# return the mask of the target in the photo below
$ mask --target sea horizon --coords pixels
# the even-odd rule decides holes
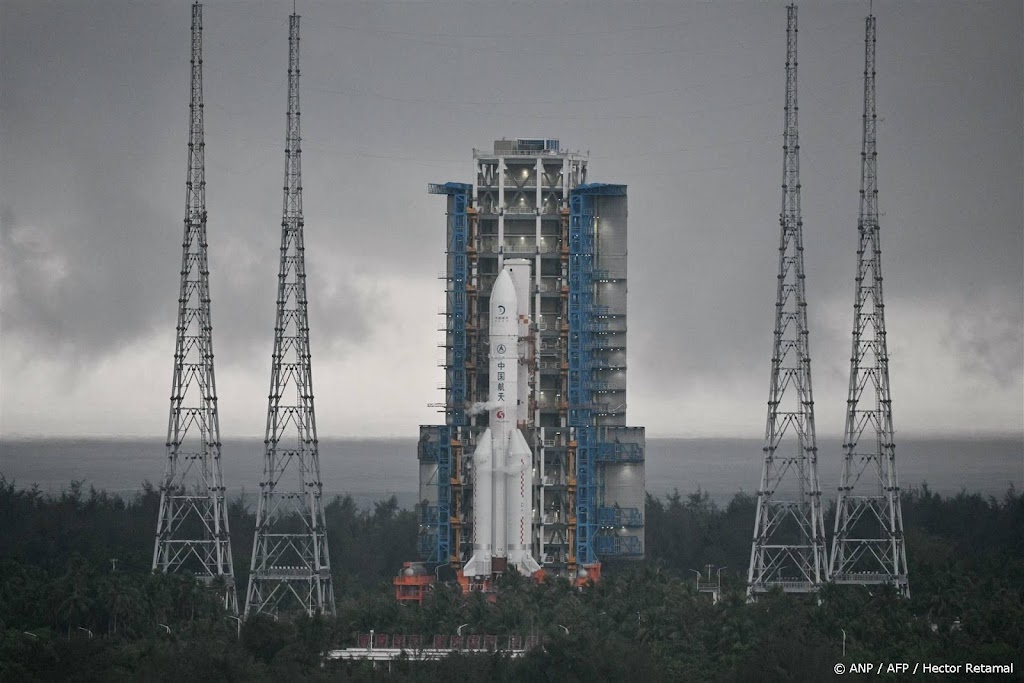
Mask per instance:
[[[163,438],[125,436],[31,437],[4,436],[0,438],[0,475],[20,488],[38,487],[43,493],[57,494],[73,481],[113,494],[130,496],[142,490],[144,482],[156,483],[162,478],[166,444]],[[964,491],[1000,497],[1012,486],[1024,490],[1024,439],[1019,435],[989,437],[916,436],[897,434],[896,451],[901,488],[927,486],[934,492],[951,495]],[[716,437],[647,437],[646,492],[662,497],[675,491],[685,495],[704,490],[716,503],[725,504],[737,493],[756,493],[760,480],[763,440],[758,438]],[[367,507],[394,494],[402,507],[410,508],[417,502],[419,487],[415,437],[321,437],[318,442],[325,497],[350,494],[360,506]],[[263,439],[258,437],[222,437],[222,461],[226,488],[231,499],[241,494],[246,498],[258,492],[262,469]],[[829,497],[837,488],[842,457],[841,440],[819,438],[819,482],[824,496]]]

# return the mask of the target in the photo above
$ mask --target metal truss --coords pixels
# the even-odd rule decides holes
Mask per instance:
[[[574,510],[576,518],[575,543],[574,551],[576,562],[582,565],[593,563],[598,559],[594,540],[598,530],[596,515],[598,488],[595,454],[597,437],[592,408],[591,384],[593,367],[592,358],[593,345],[591,325],[593,316],[594,213],[594,200],[592,195],[584,192],[578,187],[570,192],[569,264],[569,343],[568,347],[569,379],[568,386],[569,426],[574,428],[576,445],[575,475],[577,482]]]
[[[152,568],[155,573],[190,573],[222,593],[225,609],[237,615],[237,603],[221,461],[221,442],[214,370],[207,253],[202,78],[202,7],[198,2],[192,5],[191,86],[188,167],[181,275],[165,471],[160,487],[160,501]]]
[[[787,592],[815,592],[825,579],[825,540],[817,467],[817,454],[806,308],[800,199],[797,87],[797,7],[787,6],[787,42],[783,188],[775,328],[763,465],[748,576],[748,596],[778,587]]]
[[[274,345],[266,429],[263,479],[257,511],[256,528],[244,616],[302,609],[308,614],[335,613],[335,607],[322,496],[312,381],[303,233],[299,91],[299,15],[290,15],[287,130],[284,197]]]
[[[443,184],[428,184],[428,193],[450,196],[447,248],[450,266],[447,276],[446,335],[451,348],[451,362],[446,364],[446,424],[439,427],[437,486],[438,503],[435,517],[428,524],[437,528],[436,542],[428,558],[429,562],[440,564],[458,560],[461,549],[452,545],[452,520],[453,498],[451,475],[453,468],[453,455],[452,442],[459,437],[459,427],[466,425],[467,375],[467,284],[468,210],[472,188],[470,184],[450,182]]]
[[[877,176],[875,81],[875,17],[866,17],[862,159],[855,301],[850,374],[844,442],[844,454],[829,572],[832,582],[846,584],[893,584],[903,596],[909,597],[908,572],[895,453],[882,285]]]
[[[575,501],[572,507],[576,517],[574,554],[577,564],[586,565],[598,561],[600,554],[620,554],[610,542],[600,540],[597,509],[604,494],[603,465],[598,466],[599,437],[596,424],[593,375],[597,362],[594,358],[596,315],[607,312],[595,305],[594,297],[596,238],[595,211],[595,196],[626,196],[625,185],[593,183],[579,185],[570,191],[569,254],[569,272],[568,407],[568,425],[573,428],[576,444],[574,474],[576,478]]]

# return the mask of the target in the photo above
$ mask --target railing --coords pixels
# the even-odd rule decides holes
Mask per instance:
[[[536,403],[538,410],[550,411],[557,410],[559,401],[557,399],[553,400],[537,400]]]
[[[614,351],[625,349],[626,347],[625,341],[621,339],[610,340],[605,336],[601,336],[595,343],[595,349],[599,350]],[[596,332],[613,333],[619,332],[616,330],[612,330],[606,325],[600,330],[595,330]]]
[[[553,150],[549,149],[541,150],[506,150],[498,151],[473,148],[473,153],[474,157],[488,157],[531,156],[582,156],[579,151],[573,151],[565,149]]]
[[[832,577],[831,582],[838,584],[880,584],[899,583],[898,578],[889,574],[869,572],[846,572],[848,573],[838,574]]]
[[[761,592],[766,592],[777,587],[782,589],[785,592],[816,592],[821,586],[810,581],[788,580],[782,580],[776,581],[772,580],[768,580],[761,583],[755,583],[750,586],[750,591]]]
[[[620,527],[630,527],[634,528],[643,526],[643,517],[641,512],[636,508],[632,508],[610,507],[606,506],[597,508],[597,513],[598,525],[605,528]]]
[[[535,190],[537,186],[536,179],[535,177],[530,177],[526,179],[516,179],[515,176],[505,176],[504,188],[507,190],[524,189],[530,189]]]
[[[642,462],[644,457],[643,450],[640,444],[636,443],[614,443],[604,442],[598,444],[597,453],[597,460],[600,462]]]
[[[404,635],[375,634],[371,630],[371,634],[358,634],[356,647],[326,651],[326,658],[336,660],[356,660],[389,661],[403,657],[412,660],[440,660],[455,652],[470,652],[475,653],[498,652],[511,657],[521,657],[528,651],[541,645],[542,639],[536,635],[524,636],[519,635],[501,636],[488,634],[463,636],[434,635],[428,641],[418,634]]]
[[[599,556],[638,556],[642,555],[642,547],[639,537],[634,536],[598,535],[595,539],[596,550]]]
[[[622,403],[612,406],[614,405],[603,403],[599,403],[595,405],[594,410],[601,415],[613,415],[624,414],[626,411],[626,404]]]
[[[534,255],[537,250],[536,243],[532,236],[528,239],[517,239],[513,237],[507,238],[504,245],[504,254],[514,254],[516,253]]]
[[[420,524],[425,526],[436,522],[437,516],[437,506],[423,506],[421,509],[421,517]]]

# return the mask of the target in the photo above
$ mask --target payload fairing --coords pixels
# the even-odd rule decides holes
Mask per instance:
[[[540,567],[531,554],[533,477],[532,451],[519,428],[520,419],[525,423],[528,395],[522,363],[527,345],[520,343],[528,324],[528,262],[507,261],[495,281],[490,296],[488,428],[481,434],[473,459],[473,554],[463,569],[464,576],[489,576],[511,565],[524,575],[533,575]],[[524,285],[517,289],[518,280]]]

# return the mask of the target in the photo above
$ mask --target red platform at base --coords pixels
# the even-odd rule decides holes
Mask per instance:
[[[423,563],[417,562],[404,562],[402,570],[398,576],[393,579],[396,600],[400,603],[407,603],[414,602],[421,604],[430,585],[435,582],[435,577],[432,573],[428,573]]]

